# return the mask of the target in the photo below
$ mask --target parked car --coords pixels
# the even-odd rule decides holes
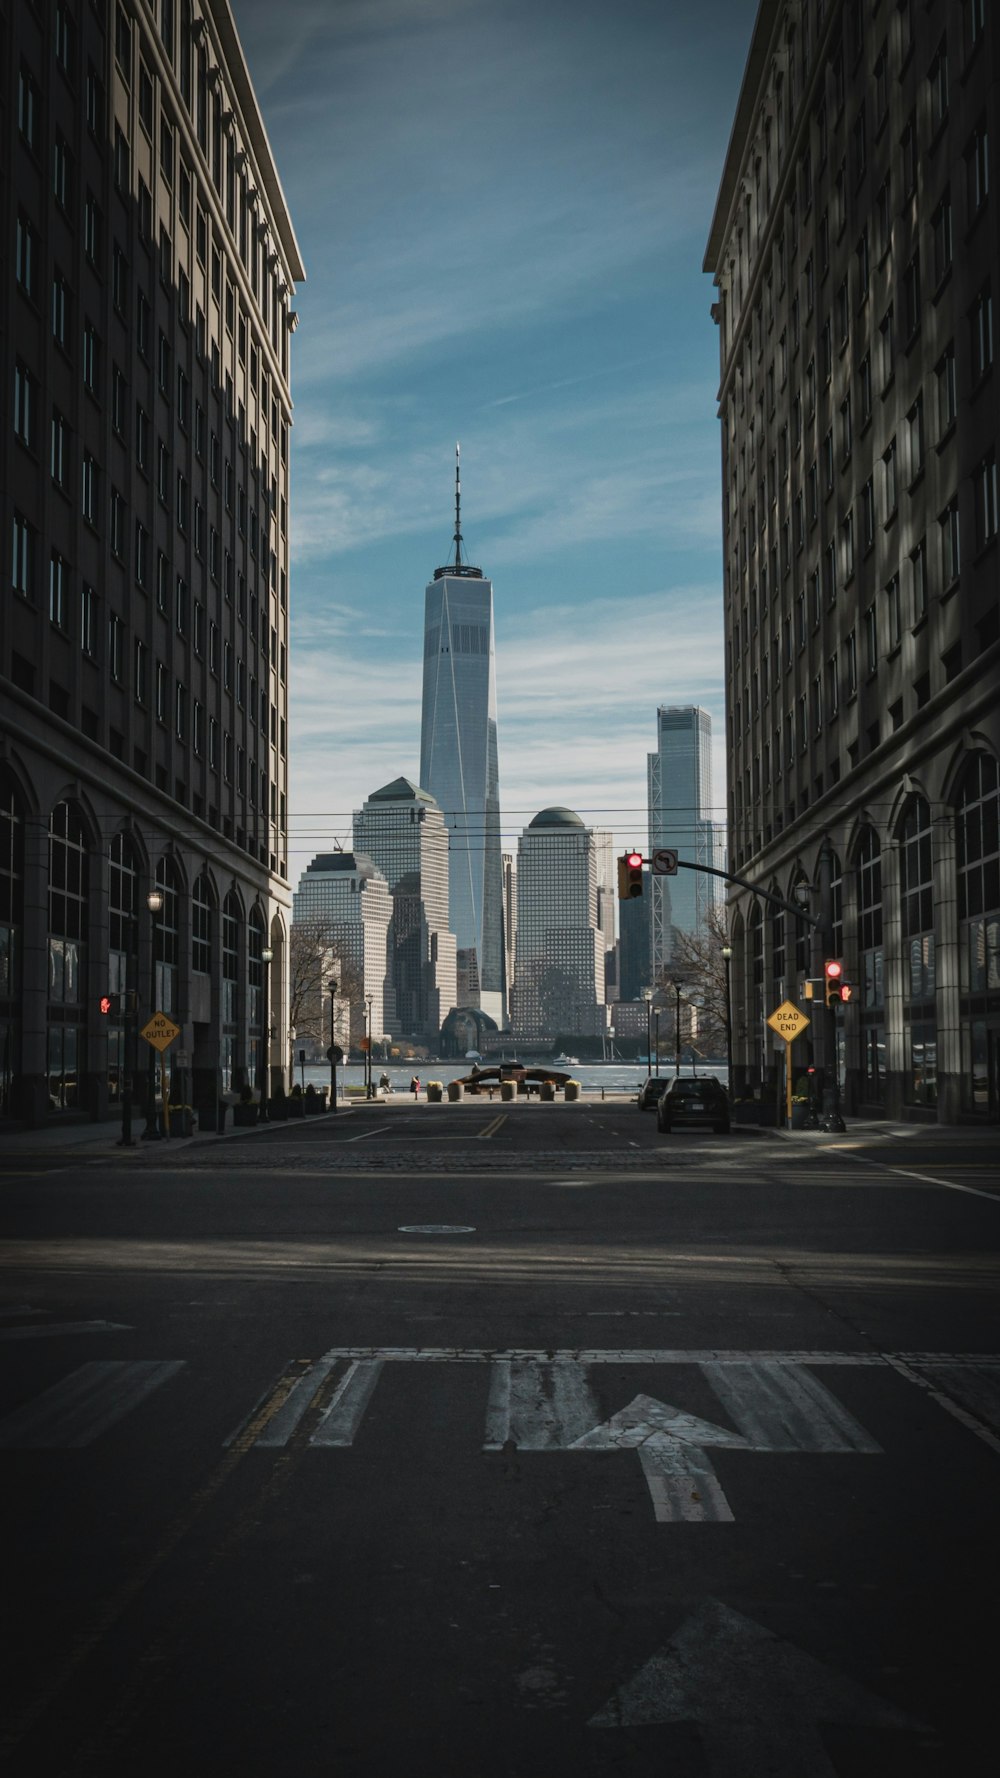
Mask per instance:
[[[641,1085],[637,1097],[637,1101],[640,1111],[655,1109],[661,1096],[670,1083],[670,1077],[651,1076]]]
[[[730,1129],[730,1109],[728,1095],[718,1080],[711,1076],[677,1077],[668,1083],[657,1104],[657,1127],[660,1132],[668,1133],[676,1127],[700,1124],[710,1124],[715,1133],[728,1133]]]

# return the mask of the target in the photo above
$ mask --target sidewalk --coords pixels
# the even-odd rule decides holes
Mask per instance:
[[[0,1161],[7,1155],[65,1153],[67,1158],[75,1156],[93,1159],[105,1155],[116,1158],[131,1157],[139,1161],[162,1159],[171,1153],[198,1145],[211,1145],[236,1138],[250,1138],[281,1127],[297,1129],[297,1121],[283,1120],[233,1128],[230,1120],[224,1132],[199,1131],[190,1136],[144,1140],[142,1134],[145,1123],[144,1115],[140,1112],[133,1119],[132,1129],[133,1145],[128,1148],[121,1145],[121,1120],[67,1124],[51,1124],[33,1129],[0,1131]],[[349,1115],[352,1107],[338,1106],[337,1114],[319,1113],[310,1123]]]

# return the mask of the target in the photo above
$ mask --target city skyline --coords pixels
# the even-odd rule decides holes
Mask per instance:
[[[701,255],[725,147],[717,123],[732,114],[752,25],[752,8],[718,1],[661,19],[642,6],[531,9],[464,2],[363,8],[292,4],[277,15],[256,0],[235,0],[235,14],[302,242],[309,279],[298,294],[293,447],[290,864],[293,879],[320,845],[350,842],[351,815],[373,783],[418,774],[421,657],[412,594],[447,549],[453,441],[463,441],[467,551],[495,581],[503,843],[511,851],[526,820],[551,802],[566,802],[623,847],[645,834],[645,761],[650,713],[661,703],[702,703],[723,735],[720,520],[718,507],[717,340]],[[448,93],[445,121],[428,128],[427,97]],[[726,781],[717,741],[715,786]]]

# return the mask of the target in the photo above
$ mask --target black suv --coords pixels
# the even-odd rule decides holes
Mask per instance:
[[[698,1124],[710,1124],[716,1133],[728,1134],[730,1127],[730,1110],[727,1092],[714,1076],[676,1078],[669,1083],[659,1099],[657,1106],[657,1129],[669,1133],[674,1127]]]
[[[640,1087],[637,1098],[638,1108],[642,1111],[655,1108],[660,1098],[670,1083],[670,1077],[650,1076]]]

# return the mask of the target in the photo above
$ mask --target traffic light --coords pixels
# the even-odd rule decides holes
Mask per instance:
[[[102,1015],[114,1017],[119,1016],[121,1009],[121,996],[116,994],[105,994],[100,997],[99,1008]]]
[[[828,1008],[837,1006],[851,998],[851,988],[843,982],[843,966],[840,960],[826,960],[824,967],[825,989],[825,1003]]]
[[[622,900],[641,897],[643,893],[643,856],[637,851],[633,850],[618,858],[618,898]]]

